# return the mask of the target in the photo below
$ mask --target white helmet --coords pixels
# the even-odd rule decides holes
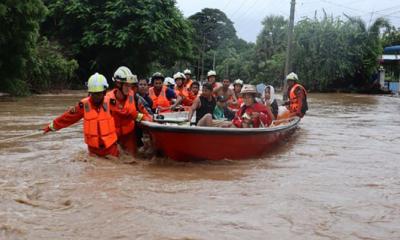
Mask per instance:
[[[298,77],[297,74],[296,74],[293,72],[289,73],[286,77],[286,80],[291,80],[298,81]]]
[[[120,66],[115,72],[112,79],[113,79],[113,81],[125,82],[130,83],[138,83],[137,76],[132,74],[131,70],[127,67],[123,66]]]
[[[185,79],[185,75],[183,73],[179,72],[178,72],[173,75],[173,79],[175,80],[180,78]]]
[[[104,75],[97,73],[96,73],[91,76],[90,77],[87,83],[88,91],[88,92],[92,93],[101,92],[107,91],[106,90],[109,86],[106,79]]]
[[[183,73],[186,75],[188,74],[191,75],[191,70],[187,69],[185,69]]]
[[[243,80],[239,79],[236,79],[233,84],[234,85],[239,85],[243,86]]]
[[[216,76],[217,75],[215,71],[214,70],[210,70],[207,74],[207,77],[214,76]]]
[[[175,80],[174,79],[170,77],[166,77],[164,81],[164,85],[175,85]]]

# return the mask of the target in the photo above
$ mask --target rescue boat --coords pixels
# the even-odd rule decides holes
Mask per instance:
[[[190,126],[189,123],[182,125],[176,123],[183,122],[184,117],[167,117],[160,122],[141,122],[148,131],[151,137],[153,145],[156,151],[176,161],[211,160],[242,160],[258,158],[263,156],[270,152],[272,148],[276,147],[276,144],[294,132],[300,122],[300,118],[296,117],[288,120],[287,122],[276,126],[264,128],[228,128],[202,127]]]

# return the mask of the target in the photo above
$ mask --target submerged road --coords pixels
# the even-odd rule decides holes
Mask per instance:
[[[309,94],[310,110],[292,139],[280,145],[265,158],[239,162],[224,161],[219,163],[205,162],[174,163],[165,159],[139,160],[134,164],[125,164],[129,159],[126,155],[119,162],[88,157],[84,143],[80,125],[51,134],[22,139],[8,143],[0,143],[0,239],[369,239],[400,239],[400,99],[386,96],[377,96],[342,94]],[[62,95],[43,95],[14,100],[4,98],[0,100],[0,140],[30,133],[39,128],[83,97],[82,92]]]

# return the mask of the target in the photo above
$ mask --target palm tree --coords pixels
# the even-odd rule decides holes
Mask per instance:
[[[383,28],[390,29],[390,24],[386,19],[381,17],[376,19],[368,28],[366,24],[361,18],[357,17],[352,17],[345,15],[348,18],[350,27],[354,27],[359,30],[358,41],[363,41],[361,52],[361,61],[358,70],[359,74],[356,84],[362,86],[366,84],[376,69],[378,64],[378,56],[382,53],[383,49],[381,41],[381,29]]]

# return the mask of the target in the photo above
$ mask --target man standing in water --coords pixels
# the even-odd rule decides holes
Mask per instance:
[[[135,127],[135,122],[140,122],[143,118],[143,114],[137,111],[135,100],[135,95],[132,89],[132,85],[137,82],[137,77],[133,75],[129,68],[122,66],[115,71],[113,78],[115,82],[116,87],[112,90],[107,93],[107,95],[110,99],[111,103],[111,111],[114,118],[115,124],[116,129],[118,137],[118,143],[121,147],[123,149],[129,153],[134,156],[136,152]]]
[[[303,118],[305,114],[308,109],[307,97],[307,93],[304,87],[297,82],[299,82],[297,74],[293,73],[288,74],[286,78],[287,79],[289,100],[285,104],[287,107],[289,111],[288,117],[300,116],[298,117]]]
[[[118,157],[119,153],[117,145],[117,133],[115,127],[114,119],[111,114],[110,98],[106,94],[106,90],[108,87],[107,79],[101,74],[96,73],[89,78],[87,86],[88,86],[89,97],[84,98],[75,106],[73,110],[70,110],[55,119],[43,129],[44,133],[59,130],[67,127],[77,122],[83,118],[83,130],[85,143],[88,145],[88,149],[90,154],[104,157],[109,155]]]

